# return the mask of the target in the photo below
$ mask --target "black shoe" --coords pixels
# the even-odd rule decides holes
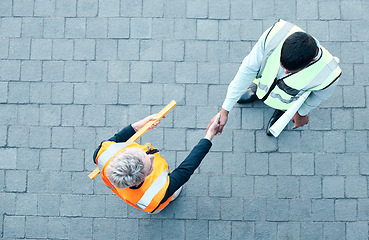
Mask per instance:
[[[250,103],[256,101],[257,99],[256,93],[257,87],[258,86],[254,83],[252,83],[246,91],[240,98],[237,102],[237,103],[242,104]]]
[[[272,127],[274,123],[283,115],[285,111],[280,110],[276,109],[274,112],[267,125],[266,133],[268,136],[272,136],[272,133],[270,131],[271,125]]]

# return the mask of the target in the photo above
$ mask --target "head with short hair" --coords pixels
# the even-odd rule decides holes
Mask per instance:
[[[144,166],[145,157],[146,153],[142,150],[138,148],[128,148],[120,152],[113,157],[108,164],[105,171],[108,178],[113,185],[118,188],[126,188],[138,185],[145,180],[146,176]]]
[[[295,32],[286,38],[282,46],[280,61],[283,68],[290,71],[296,71],[301,70],[304,68],[313,60],[317,53],[317,44],[312,36],[304,32]]]

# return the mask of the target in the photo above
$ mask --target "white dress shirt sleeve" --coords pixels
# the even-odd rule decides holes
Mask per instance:
[[[236,75],[230,84],[229,84],[226,98],[222,106],[223,109],[230,111],[234,106],[241,96],[247,89],[255,78],[261,66],[264,52],[264,46],[265,40],[267,35],[270,30],[270,28],[263,33],[256,44],[253,48],[251,52],[245,57]]]

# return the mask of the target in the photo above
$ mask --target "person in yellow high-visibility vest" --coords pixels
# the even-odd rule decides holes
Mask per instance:
[[[195,170],[199,165],[210,149],[212,145],[211,140],[218,131],[219,123],[219,115],[207,131],[205,137],[193,148],[191,152],[186,158],[176,169],[171,172],[166,161],[151,144],[141,145],[135,142],[125,142],[148,122],[156,119],[155,115],[151,115],[143,119],[124,128],[107,141],[103,141],[95,151],[93,157],[95,163],[99,165],[101,176],[106,186],[124,201],[135,208],[151,213],[158,213],[179,195],[183,184],[188,181]],[[154,128],[159,124],[159,120],[150,128]]]
[[[322,102],[330,97],[337,84],[341,74],[341,70],[338,65],[339,59],[334,57],[313,37],[295,25],[284,20],[280,20],[264,32],[250,53],[245,57],[234,79],[229,85],[226,98],[222,105],[219,130],[218,134],[222,133],[223,128],[228,120],[228,114],[237,102],[241,104],[252,102],[259,99],[272,108],[276,109],[266,128],[267,135],[271,136],[270,128],[279,118],[304,92],[311,91],[310,95],[291,119],[295,123],[293,129],[306,125],[309,120],[308,113]],[[208,126],[214,121],[214,117]]]

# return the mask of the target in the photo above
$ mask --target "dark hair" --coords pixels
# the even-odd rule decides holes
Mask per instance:
[[[293,71],[302,69],[308,65],[316,55],[317,45],[313,37],[305,32],[296,32],[287,37],[282,46],[281,52],[280,61],[283,67],[288,70]]]

